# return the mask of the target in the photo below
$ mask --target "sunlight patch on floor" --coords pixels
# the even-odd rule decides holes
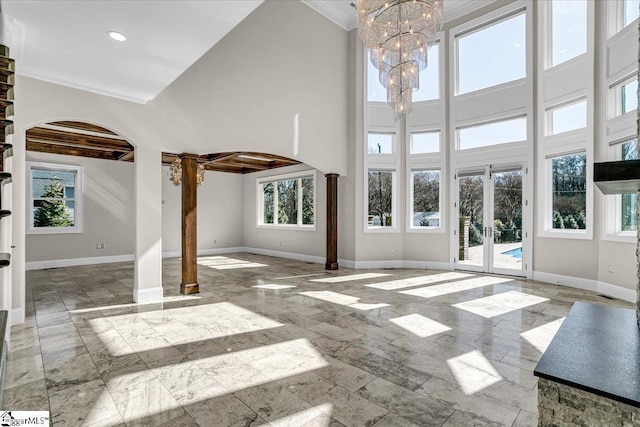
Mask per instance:
[[[419,337],[424,338],[451,330],[451,328],[441,323],[416,313],[407,315],[390,319],[391,322],[409,332]]]
[[[271,284],[262,284],[253,286],[251,287],[255,288],[263,289],[276,290],[287,289],[291,288],[295,288],[298,286],[291,285]]]
[[[283,324],[234,304],[226,302],[208,304],[112,316],[106,319],[102,318],[88,320],[91,327],[111,355],[116,356],[126,355],[135,352],[157,350],[175,345],[281,327]],[[110,324],[110,328],[105,330],[105,320]]]
[[[544,353],[559,329],[565,318],[564,317],[545,324],[521,333],[520,336],[542,353]]]
[[[264,264],[230,258],[222,256],[211,256],[207,257],[199,257],[197,262],[200,265],[215,269],[221,270],[232,269],[250,268],[261,267],[267,267],[268,265]]]
[[[491,318],[541,303],[549,301],[549,299],[524,293],[517,291],[506,292],[455,304],[453,306],[460,309],[473,313],[486,318]]]
[[[484,276],[482,277],[475,277],[470,279],[466,279],[456,282],[450,282],[432,286],[404,291],[398,293],[426,298],[430,298],[437,297],[453,293],[460,292],[492,285],[507,283],[513,281],[513,279]]]
[[[385,307],[389,306],[389,304],[383,303],[374,303],[370,304],[366,303],[360,303],[360,298],[348,295],[330,291],[309,291],[305,292],[301,292],[298,294],[314,298],[363,311]]]
[[[333,406],[331,403],[326,403],[283,417],[276,420],[270,420],[268,424],[260,425],[265,427],[267,426],[282,427],[303,426],[326,427],[330,426],[332,424],[331,417]]]
[[[499,382],[503,379],[487,359],[479,350],[475,350],[447,360],[447,363],[456,380],[463,391],[467,395],[472,395],[490,386]]]
[[[364,273],[358,274],[332,277],[321,279],[315,279],[311,280],[312,282],[329,283],[339,283],[351,281],[369,279],[388,276],[392,274],[378,273]]]
[[[396,280],[365,285],[367,287],[369,287],[384,290],[393,290],[402,289],[415,286],[437,283],[443,281],[462,279],[473,277],[472,274],[452,272],[448,272],[446,273],[441,273],[416,277]]]

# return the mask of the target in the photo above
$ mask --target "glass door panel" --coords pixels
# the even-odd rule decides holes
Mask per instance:
[[[522,242],[523,232],[523,174],[521,169],[491,173],[492,183],[493,215],[491,232],[492,238],[492,267],[489,271],[502,270],[522,270],[523,266],[522,260],[523,248]]]
[[[485,185],[485,172],[474,174],[467,174],[458,177],[458,182],[459,196],[458,200],[459,212],[459,243],[458,264],[465,268],[472,267],[480,267],[472,269],[482,271],[485,264],[485,242],[484,219],[485,193],[484,189]]]

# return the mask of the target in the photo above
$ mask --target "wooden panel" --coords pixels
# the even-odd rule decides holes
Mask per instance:
[[[26,147],[27,151],[31,151],[56,154],[76,156],[110,160],[117,160],[123,153],[121,152],[98,150],[57,145],[46,143],[27,141]]]
[[[338,270],[337,254],[338,240],[337,232],[338,228],[338,217],[337,213],[338,195],[338,174],[326,174],[327,192],[327,212],[326,235],[326,259],[325,270]]]
[[[57,126],[66,128],[82,130],[105,134],[109,135],[118,136],[117,134],[99,126],[87,123],[82,122],[68,121],[59,121],[55,122],[48,123],[53,126]]]
[[[67,132],[37,127],[27,130],[27,140],[35,139],[39,142],[62,143],[83,146],[87,148],[100,149],[108,149],[126,152],[134,149],[126,140],[109,138],[76,133],[72,132]]]
[[[197,175],[198,161],[199,159],[197,155],[185,155],[181,155],[182,173],[182,282],[180,288],[180,294],[191,294],[200,292],[197,277]]]
[[[198,156],[198,163],[204,165],[205,170],[244,174],[298,164],[301,162],[284,157],[271,154],[251,152],[223,152],[219,153],[206,154]],[[162,153],[162,160],[163,164],[170,164],[178,158],[178,154],[168,153]],[[241,157],[239,156],[253,156],[263,158],[264,160]]]

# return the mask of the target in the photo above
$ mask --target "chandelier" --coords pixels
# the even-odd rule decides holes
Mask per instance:
[[[168,175],[171,182],[176,186],[180,186],[182,182],[182,169],[181,158],[177,158],[169,167]],[[204,180],[204,164],[198,164],[197,169],[196,175],[196,179],[197,185],[201,185]]]
[[[436,40],[436,33],[442,30],[442,0],[357,0],[358,21],[359,33],[365,47],[369,49],[371,62],[378,69],[380,82],[387,90],[387,101],[394,110],[396,122],[411,112],[412,92],[419,89],[419,72],[427,68],[427,50]]]

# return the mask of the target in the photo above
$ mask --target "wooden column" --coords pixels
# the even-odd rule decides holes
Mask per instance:
[[[338,174],[325,174],[327,183],[327,219],[326,228],[327,232],[326,241],[326,259],[325,270],[338,270],[337,253],[337,248],[338,238],[337,234],[338,228],[337,207],[338,203]]]
[[[181,154],[182,174],[182,282],[180,288],[180,293],[185,295],[199,293],[199,285],[197,281],[197,165],[197,155],[189,154]]]

